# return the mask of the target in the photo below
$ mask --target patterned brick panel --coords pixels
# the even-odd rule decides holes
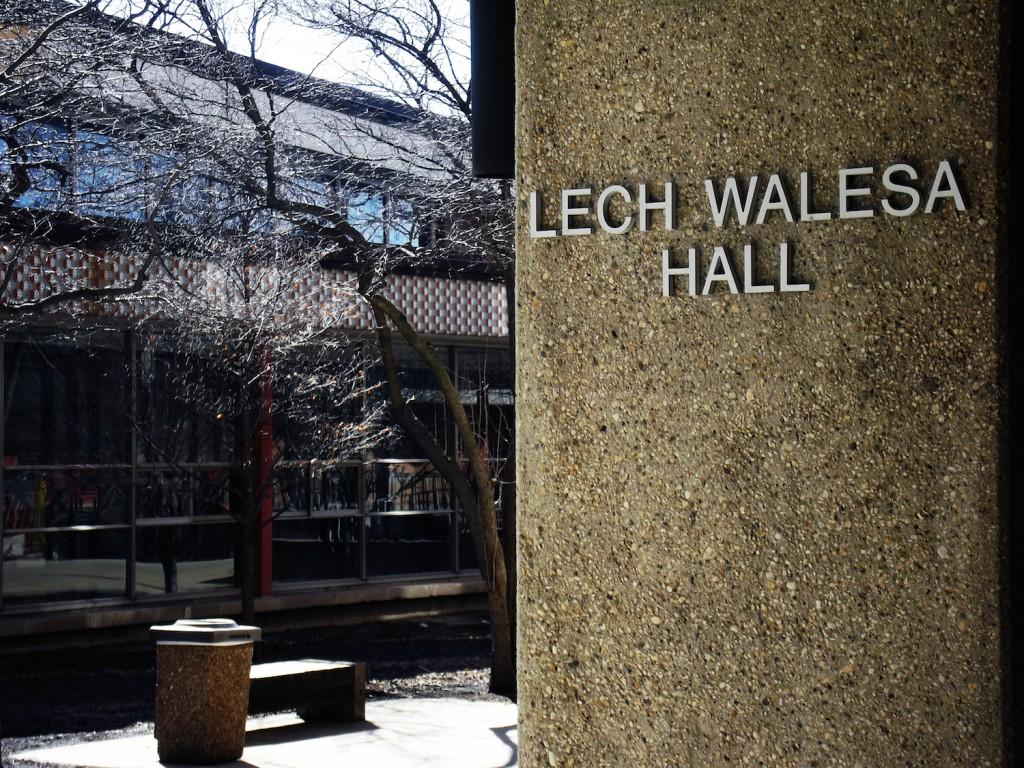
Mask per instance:
[[[485,281],[404,275],[392,275],[387,278],[387,293],[417,330],[423,333],[454,336],[499,338],[507,335],[507,306],[503,284]],[[0,244],[5,271],[10,263],[13,270],[2,297],[5,304],[20,304],[35,301],[76,288],[96,288],[130,284],[137,277],[137,265],[124,254],[91,253],[71,248],[34,249],[19,253],[10,244]],[[367,306],[353,296],[354,274],[345,272],[325,272],[311,268],[293,281],[278,298],[283,311],[314,311],[323,323],[337,323],[346,328],[366,330],[372,328],[372,317]],[[173,259],[167,265],[171,275],[159,271],[153,279],[181,284],[192,291],[203,291],[211,298],[227,299],[225,285],[218,280],[216,271],[185,259]],[[156,311],[153,303],[144,299],[90,304],[78,301],[69,309],[73,312],[116,317],[141,317]]]

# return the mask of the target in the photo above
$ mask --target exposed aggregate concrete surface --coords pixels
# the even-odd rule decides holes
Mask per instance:
[[[208,764],[236,761],[241,755],[244,747],[246,717],[249,703],[250,671],[253,655],[253,643],[241,643],[206,645],[179,643],[159,643],[156,656],[156,732],[161,760],[169,763]]]
[[[998,453],[1000,336],[997,312],[997,2],[818,2],[517,0],[518,340],[521,766],[860,767],[1002,765],[1000,686]],[[776,213],[764,225],[714,227],[703,180],[785,172],[798,208],[799,173],[813,172],[819,209],[835,208],[838,169],[873,165],[877,176],[895,162],[913,162],[929,184],[938,161],[951,160],[968,201],[963,213],[948,201],[933,214],[792,224]],[[528,236],[527,196],[540,189],[548,209],[543,224],[556,227],[559,189],[648,182],[658,194],[669,179],[678,185],[677,229],[641,232],[533,239]],[[661,297],[661,249],[671,246],[678,260],[690,245],[739,247],[753,240],[764,255],[764,276],[776,274],[778,243],[790,241],[797,277],[813,285],[808,293]]]

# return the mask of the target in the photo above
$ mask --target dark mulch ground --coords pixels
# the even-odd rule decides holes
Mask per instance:
[[[146,641],[96,647],[70,648],[0,656],[0,751],[1,765],[9,766],[9,754],[64,741],[72,734],[79,742],[93,734],[108,737],[111,730],[134,731],[153,719],[154,646]],[[492,699],[487,690],[490,637],[485,615],[473,613],[411,621],[391,621],[353,626],[316,628],[271,633],[256,646],[255,662],[308,658],[366,661],[369,675],[368,697],[433,696]]]

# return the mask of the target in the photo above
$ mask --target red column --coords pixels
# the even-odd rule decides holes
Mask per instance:
[[[254,445],[253,467],[256,474],[254,487],[262,489],[262,494],[259,512],[260,526],[256,553],[257,563],[256,596],[264,596],[272,593],[272,536],[273,494],[272,477],[274,462],[273,426],[271,413],[272,393],[269,378],[265,378],[259,385],[260,390],[259,403],[260,412],[256,420],[259,427],[259,433]]]

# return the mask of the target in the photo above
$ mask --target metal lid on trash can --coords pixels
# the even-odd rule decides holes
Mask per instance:
[[[236,644],[259,641],[261,637],[261,628],[253,626],[240,625],[231,619],[211,618],[213,619],[179,620],[171,625],[151,626],[150,631],[158,643],[165,642],[208,645],[223,644]]]

